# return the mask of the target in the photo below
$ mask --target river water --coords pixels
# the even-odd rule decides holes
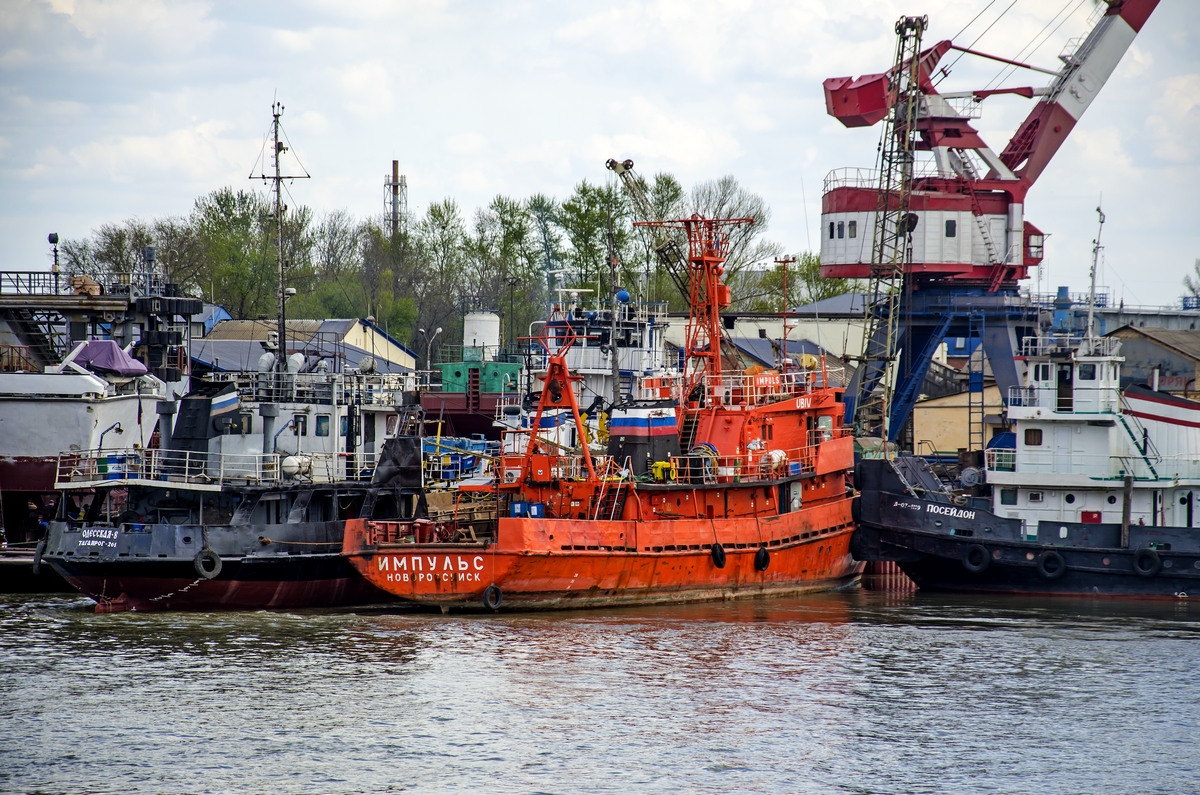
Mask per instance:
[[[787,600],[548,614],[464,616],[378,610],[94,615],[87,600],[66,596],[7,596],[0,606],[0,791],[35,793],[744,792],[851,793],[1200,793],[1200,604],[972,598],[857,591]]]

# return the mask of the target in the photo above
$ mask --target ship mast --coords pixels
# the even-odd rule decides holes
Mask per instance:
[[[281,139],[281,126],[280,119],[285,109],[281,102],[275,101],[272,106],[273,177],[262,174],[256,177],[265,181],[269,179],[273,182],[274,188],[273,216],[276,222],[276,238],[275,242],[277,273],[277,351],[274,369],[276,373],[286,372],[286,347],[285,304],[287,296],[284,283],[284,218],[287,208],[282,202],[282,184],[284,180],[310,178],[307,173],[296,175],[282,175],[281,158],[288,148]],[[251,179],[257,178],[252,174]]]

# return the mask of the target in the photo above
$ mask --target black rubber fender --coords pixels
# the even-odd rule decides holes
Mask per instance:
[[[1067,567],[1064,559],[1060,553],[1054,550],[1045,550],[1037,556],[1036,561],[1037,572],[1039,576],[1046,580],[1056,580],[1066,573]]]
[[[499,609],[503,601],[503,595],[501,590],[494,582],[485,588],[482,595],[482,601],[483,605],[486,609],[494,611]]]
[[[862,512],[861,502],[862,498],[861,495],[856,495],[852,498],[851,505],[851,514],[852,522],[857,526],[861,524],[862,520],[861,516]]]
[[[1157,551],[1148,547],[1138,548],[1133,557],[1133,566],[1135,573],[1143,577],[1152,577],[1158,574],[1162,567],[1162,561]]]
[[[719,543],[713,543],[710,550],[713,563],[717,568],[722,569],[726,566],[726,554],[723,546]]]
[[[768,550],[764,547],[759,547],[755,554],[754,565],[755,569],[760,572],[765,571],[768,569],[770,562],[770,555]]]
[[[967,571],[976,574],[982,573],[988,569],[991,561],[991,557],[986,548],[980,544],[971,544],[964,551],[962,558],[962,564]]]
[[[32,571],[34,575],[40,574],[42,559],[46,549],[47,541],[45,538],[41,538],[36,545],[32,565]]]
[[[193,564],[197,575],[203,579],[213,579],[219,576],[223,567],[223,563],[220,557],[210,548],[205,548],[196,554],[193,560]]]

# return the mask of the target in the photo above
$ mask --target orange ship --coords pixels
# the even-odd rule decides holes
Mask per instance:
[[[842,388],[831,386],[824,361],[811,358],[801,370],[721,372],[719,309],[729,304],[729,289],[721,280],[728,243],[727,226],[745,221],[694,218],[678,222],[688,232],[692,310],[686,334],[687,368],[680,378],[644,378],[638,393],[611,407],[606,450],[590,439],[564,355],[575,340],[569,323],[547,323],[541,342],[551,356],[532,426],[509,434],[507,452],[493,463],[493,483],[463,486],[439,500],[429,495],[429,518],[405,521],[348,520],[342,552],[365,578],[378,587],[412,602],[449,608],[518,609],[572,608],[771,596],[833,589],[855,584],[862,568],[848,552],[853,523],[847,477],[853,465],[852,438],[842,426]],[[573,419],[576,448],[563,448],[560,418]]]

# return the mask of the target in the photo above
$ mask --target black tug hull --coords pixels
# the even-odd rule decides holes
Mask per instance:
[[[172,610],[279,609],[352,606],[394,601],[393,597],[366,582],[340,554],[344,521],[238,526],[150,525],[123,525],[115,527],[70,527],[63,523],[52,523],[42,565],[52,567],[69,585],[97,602],[97,612]]]
[[[863,561],[894,561],[921,590],[1001,594],[1178,598],[1200,595],[1200,546],[1196,542],[1196,531],[1188,528],[1137,526],[1127,528],[1128,545],[1121,545],[1122,529],[1119,524],[1039,521],[1036,541],[1025,537],[1022,521],[993,514],[982,499],[958,503],[943,497],[932,499],[910,496],[886,460],[863,460],[855,472],[860,489],[855,508],[856,530],[851,542],[852,555]]]
[[[951,537],[919,530],[876,527],[860,524],[851,543],[856,559],[894,561],[921,590],[999,594],[1181,598],[1200,594],[1200,555],[1154,551],[1153,556],[1139,550],[1102,548],[1076,549],[1032,543],[990,541],[968,537]]]

